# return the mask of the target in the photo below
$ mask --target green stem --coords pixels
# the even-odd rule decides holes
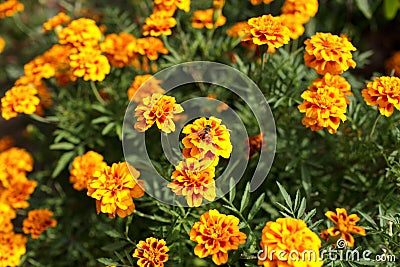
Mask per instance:
[[[29,114],[30,118],[31,118],[39,122],[51,124],[49,123],[56,123],[60,121],[58,120],[54,120],[54,119],[52,120],[44,118],[36,114]]]
[[[101,97],[95,84],[92,80],[90,83],[91,90],[92,88],[93,93],[98,101],[103,105],[107,104],[106,103],[102,97]]]
[[[134,213],[139,216],[145,218],[160,222],[166,223],[170,222],[169,220],[165,219],[165,220],[151,215],[145,214],[137,210],[136,209]]]
[[[369,140],[371,139],[373,134],[374,134],[375,129],[377,125],[377,123],[379,119],[381,116],[378,112],[378,115],[376,119],[375,120],[373,125],[369,136]]]

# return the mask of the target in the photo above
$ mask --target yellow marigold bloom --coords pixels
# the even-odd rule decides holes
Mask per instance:
[[[239,230],[238,223],[239,225],[239,219],[232,215],[227,215],[220,213],[214,209],[207,212],[200,216],[200,221],[194,224],[190,232],[190,240],[195,241],[197,244],[194,250],[195,255],[201,258],[211,255],[214,263],[218,265],[225,264],[228,260],[228,250],[237,250],[240,245],[245,243],[247,236]]]
[[[196,119],[193,123],[185,126],[181,132],[187,135],[182,140],[183,146],[184,144],[183,154],[186,158],[203,159],[213,159],[218,160],[218,157],[229,158],[232,151],[232,145],[230,139],[230,134],[225,125],[221,124],[221,120],[212,116],[209,119],[203,118]],[[209,154],[212,154],[211,158],[209,158]]]
[[[154,5],[156,6],[156,10],[162,11],[161,10],[168,11],[170,12],[173,8],[174,10],[171,16],[174,14],[176,8],[178,8],[183,11],[188,12],[190,11],[190,0],[154,0]]]
[[[55,69],[54,68],[50,62],[48,62],[47,58],[42,55],[36,57],[28,63],[24,65],[24,72],[25,76],[32,77],[36,81],[38,81],[44,78],[47,79],[54,77],[55,73]]]
[[[12,147],[1,153],[0,154],[0,164],[2,164],[7,165],[14,173],[15,171],[22,172],[31,172],[33,169],[33,159],[30,153],[26,151],[26,150],[22,148]]]
[[[171,17],[167,12],[163,11],[159,11],[150,15],[150,17],[146,18],[145,23],[143,27],[143,35],[145,36],[149,35],[151,36],[170,35],[172,34],[171,28],[175,27],[176,26],[176,22],[175,18]]]
[[[87,48],[83,48],[76,54],[72,54],[69,56],[70,62],[70,67],[72,72],[75,77],[82,77],[86,81],[90,80],[95,81],[103,81],[106,75],[110,73],[110,65],[108,61],[106,56],[101,55],[101,51],[89,47]]]
[[[365,229],[359,226],[356,226],[356,224],[360,219],[356,214],[352,214],[348,215],[346,209],[342,208],[336,208],[336,212],[331,211],[327,211],[324,216],[328,217],[336,226],[326,229],[327,233],[331,236],[340,236],[346,241],[348,246],[353,247],[354,245],[354,237],[350,234],[358,234],[363,236],[367,235]]]
[[[262,17],[258,17],[252,18],[248,20],[249,27],[248,31],[249,35],[242,40],[246,41],[251,40],[254,44],[258,45],[262,45],[266,44],[270,47],[278,48],[289,42],[290,38],[290,31],[288,27],[283,24],[281,17],[275,17],[271,15],[263,15]]]
[[[86,18],[79,18],[81,19],[74,20],[69,23],[67,27],[63,28],[58,34],[59,42],[61,44],[68,44],[73,46],[79,49],[85,47],[93,47],[97,46],[100,39],[101,39],[102,35],[101,31],[94,20]]]
[[[227,35],[228,35],[235,38],[240,38],[247,35],[249,31],[250,27],[250,26],[247,21],[241,21],[243,22],[238,22],[236,23],[231,27],[227,30]]]
[[[311,86],[307,88],[312,91],[317,91],[317,89],[323,87],[328,86],[336,88],[338,88],[342,94],[344,94],[346,99],[346,103],[349,104],[350,102],[348,98],[345,96],[351,96],[353,95],[351,91],[351,86],[345,78],[338,75],[331,75],[330,73],[326,73],[322,78],[317,78],[313,81]]]
[[[171,178],[172,182],[167,185],[176,195],[181,196],[179,195],[185,196],[187,202],[190,207],[198,207],[202,204],[203,197],[209,201],[213,201],[216,196],[214,176],[215,178],[215,170],[214,166],[208,166],[207,161],[201,162],[194,160],[187,159],[181,162],[176,166]]]
[[[26,180],[11,180],[8,188],[4,188],[0,186],[0,202],[3,202],[9,205],[14,209],[25,209],[29,207],[29,203],[27,201],[30,197],[30,196],[34,191],[37,185],[36,181]]]
[[[390,74],[394,71],[394,75],[398,77],[400,77],[400,51],[398,51],[392,55],[386,62],[385,65],[387,73]],[[1,48],[0,48],[0,52],[1,50]],[[0,45],[0,46],[1,47],[1,44]],[[1,39],[0,41],[1,42]]]
[[[175,13],[177,9],[177,6],[174,4],[169,4],[173,1],[162,1],[158,4],[155,4],[155,5],[153,9],[153,13],[156,13],[162,11],[169,15],[170,17],[174,16]]]
[[[310,67],[315,69],[317,73],[323,75],[327,73],[334,74],[340,74],[347,70],[350,67],[354,68],[356,66],[356,62],[352,58],[351,51],[355,51],[356,49],[346,37],[342,37],[328,33],[323,33],[319,32],[305,41],[305,52],[304,56],[305,64]]]
[[[3,52],[5,46],[5,42],[3,38],[0,36],[0,53],[2,53],[2,50]]]
[[[153,37],[148,37],[146,38],[141,38],[137,39],[136,44],[137,53],[138,53],[147,57],[148,59],[153,60],[157,60],[159,56],[158,54],[168,54],[168,51],[161,40],[157,38]]]
[[[290,267],[294,266],[315,267],[319,267],[323,265],[323,263],[319,258],[319,250],[321,246],[321,241],[317,234],[316,234],[308,228],[305,222],[299,219],[289,218],[278,218],[275,222],[271,221],[267,222],[262,232],[262,237],[260,245],[263,252],[257,264],[267,267],[274,266]],[[311,251],[314,253],[303,253]],[[298,253],[293,253],[294,251]]]
[[[118,34],[112,34],[106,35],[105,39],[100,45],[101,50],[107,57],[112,66],[120,68],[131,65],[132,61],[136,55],[135,52],[135,44],[134,44],[136,40],[134,36],[128,33],[123,32]]]
[[[345,121],[347,116],[345,115],[347,106],[345,97],[340,90],[340,89],[329,86],[319,87],[316,91],[307,90],[300,95],[304,100],[302,104],[297,107],[301,113],[305,113],[305,116],[302,121],[305,126],[313,131],[317,131],[327,127],[328,132],[332,134],[336,132],[340,124],[340,120]]]
[[[134,101],[138,103],[138,102],[142,101],[145,97],[150,96],[155,93],[164,94],[165,90],[159,85],[162,81],[155,79],[152,75],[148,74],[144,74],[146,75],[139,75],[135,76],[134,80],[127,92],[128,96],[129,99]],[[141,88],[140,92],[138,89],[146,82],[147,82],[145,87]]]
[[[26,253],[26,246],[27,238],[21,234],[17,234],[12,231],[10,232],[0,234],[0,266],[20,266],[20,257]]]
[[[0,152],[3,152],[7,150],[13,146],[14,144],[14,139],[12,137],[8,136],[3,136],[5,137],[0,138]]]
[[[283,6],[282,7],[282,13],[285,14],[291,14],[295,15],[299,19],[299,23],[304,23],[308,22],[310,18],[315,16],[318,11],[318,0],[285,0],[285,2]]]
[[[70,21],[70,17],[66,14],[64,12],[60,12],[55,16],[49,19],[44,23],[43,24],[43,31],[46,32],[50,31],[54,29],[58,26],[68,22]]]
[[[299,15],[291,14],[282,14],[279,16],[282,20],[282,24],[288,27],[290,32],[289,37],[294,40],[300,38],[298,37],[302,36],[305,30],[305,29],[302,23],[300,23]]]
[[[14,226],[13,227],[13,223],[10,221],[16,218],[16,211],[7,204],[2,202],[0,202],[0,223],[1,227],[0,234],[3,233],[12,231]],[[1,255],[0,257],[1,259]]]
[[[63,86],[67,86],[70,81],[74,82],[77,78],[74,76],[70,70],[70,63],[69,56],[72,54],[77,53],[77,49],[73,47],[66,45],[55,44],[47,51],[43,55],[47,62],[54,68],[55,72],[55,78],[58,85]]]
[[[219,27],[225,25],[226,21],[226,17],[221,14],[217,19],[216,21],[213,20],[214,14],[214,9],[210,8],[212,9],[200,10],[196,10],[193,14],[192,19],[191,17],[192,23],[192,27],[195,28],[200,29],[204,28],[211,29]]]
[[[18,1],[16,0],[8,0],[0,4],[0,19],[4,18],[5,17],[12,16],[14,13],[19,12],[24,10],[24,5]]]
[[[135,112],[135,117],[137,117],[137,121],[134,126],[138,131],[143,132],[150,128],[155,122],[157,126],[162,132],[169,133],[175,131],[175,125],[172,119],[173,119],[174,115],[183,112],[183,109],[180,104],[176,103],[175,97],[162,95],[158,93],[155,93],[150,96],[145,97],[140,104],[136,107]]]
[[[3,118],[7,120],[16,117],[19,113],[32,114],[36,111],[36,109],[40,102],[40,99],[35,95],[39,92],[33,86],[19,85],[13,87],[5,93],[5,96],[1,100],[1,113]]]
[[[258,5],[262,3],[267,4],[268,4],[274,1],[275,0],[248,0],[250,1],[252,5]]]
[[[97,213],[107,213],[110,218],[115,218],[115,214],[121,217],[125,217],[133,213],[135,209],[135,205],[132,198],[139,198],[144,195],[143,182],[137,180],[140,174],[134,167],[130,166],[125,162],[113,163],[111,167],[107,166],[100,170],[95,171],[91,179],[88,180],[88,190],[87,195],[96,199],[96,205]]]
[[[146,238],[146,241],[141,240],[137,245],[137,247],[132,255],[134,258],[138,258],[137,263],[138,267],[163,267],[164,263],[168,261],[168,254],[169,249],[164,239],[159,240],[153,237],[148,237],[150,238]]]
[[[51,227],[55,227],[57,224],[57,220],[50,218],[53,216],[53,212],[52,212],[47,209],[40,209],[38,210],[32,210],[28,212],[28,217],[23,220],[23,232],[26,234],[31,234],[32,239],[38,239],[42,232],[44,232],[47,228]]]
[[[383,76],[375,79],[367,84],[365,89],[362,90],[362,95],[365,101],[368,105],[373,106],[378,105],[378,108],[381,114],[387,117],[391,116],[394,112],[394,108],[400,111],[400,78],[394,77]]]
[[[80,191],[86,189],[87,189],[87,185],[88,179],[90,179],[95,171],[100,171],[107,166],[102,155],[93,151],[89,151],[83,155],[75,157],[72,163],[72,168],[70,171],[70,181],[75,189]]]

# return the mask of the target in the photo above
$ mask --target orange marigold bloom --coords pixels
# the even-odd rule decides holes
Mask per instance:
[[[192,23],[192,27],[195,28],[200,29],[204,28],[211,29],[219,27],[225,25],[226,21],[226,17],[221,14],[222,15],[219,15],[215,22],[213,19],[214,15],[214,9],[210,8],[212,9],[200,10],[196,10],[193,14],[192,19],[191,17]]]
[[[296,15],[296,16],[299,21],[299,23],[304,23],[308,22],[310,18],[315,16],[318,11],[318,0],[285,0],[285,2],[283,6],[282,7],[282,13],[285,14],[291,14]]]
[[[358,234],[363,236],[367,235],[365,229],[359,226],[356,226],[356,224],[360,219],[356,214],[352,214],[348,215],[346,209],[342,208],[336,208],[336,212],[331,211],[327,211],[324,216],[328,217],[336,226],[326,229],[327,233],[331,236],[341,236],[346,242],[348,246],[353,247],[354,245],[354,237],[350,234]]]
[[[175,9],[178,8],[183,11],[188,12],[190,11],[190,0],[154,0],[154,3],[156,7],[156,10],[159,10],[170,11],[175,8]],[[174,14],[175,10],[173,11],[171,16]]]
[[[163,34],[166,35],[171,35],[172,33],[171,28],[175,27],[176,26],[176,22],[175,18],[171,17],[166,11],[158,11],[158,12],[151,14],[150,17],[146,18],[145,23],[143,27],[143,35],[145,36],[149,35],[154,36],[159,36]]]
[[[23,11],[24,9],[24,5],[18,1],[16,0],[8,0],[0,4],[0,19],[4,18],[5,17],[12,16],[14,13]]]
[[[0,202],[3,202],[9,205],[14,209],[25,209],[29,207],[29,203],[27,201],[30,197],[30,196],[34,191],[37,185],[36,181],[32,181],[25,178],[25,180],[11,180],[8,188],[4,188],[0,186]]]
[[[240,245],[245,243],[247,236],[239,230],[239,219],[232,215],[227,215],[220,213],[214,209],[207,212],[200,216],[200,221],[194,224],[190,232],[190,240],[195,241],[197,244],[194,250],[195,255],[201,258],[211,255],[214,263],[218,265],[225,264],[228,260],[228,250],[237,250]]]
[[[181,132],[187,135],[181,140],[184,146],[183,153],[184,157],[198,159],[207,159],[216,160],[215,164],[217,164],[218,157],[229,158],[232,151],[232,145],[230,139],[230,134],[225,125],[221,124],[221,120],[212,116],[209,119],[203,118],[196,119],[193,123],[185,126]]]
[[[3,52],[5,46],[5,42],[3,38],[0,36],[0,53],[2,53],[2,50]]]
[[[137,263],[138,267],[163,267],[164,263],[168,261],[168,254],[169,249],[164,239],[159,240],[153,237],[148,237],[150,238],[146,238],[146,241],[141,240],[137,245],[137,247],[132,255],[134,258],[138,258]]]
[[[38,210],[32,210],[28,212],[28,217],[23,220],[23,232],[26,234],[31,234],[32,239],[38,239],[42,232],[44,232],[47,228],[51,227],[55,227],[57,224],[57,220],[50,218],[53,216],[53,212],[52,212],[47,209],[40,209]]]
[[[225,4],[226,0],[213,0],[213,9],[215,10],[219,10],[223,8]]]
[[[13,87],[5,93],[5,96],[1,100],[1,113],[3,118],[7,120],[16,117],[19,113],[32,114],[36,111],[36,109],[40,102],[40,99],[35,95],[39,92],[33,86],[19,85]]]
[[[58,26],[68,22],[70,21],[70,17],[66,14],[64,12],[60,12],[55,16],[49,19],[44,23],[43,24],[43,31],[46,32],[50,31],[54,29]]]
[[[247,35],[249,31],[250,27],[250,26],[247,21],[241,21],[243,22],[238,22],[236,23],[231,27],[227,30],[227,35],[228,35],[235,38],[240,38]]]
[[[26,253],[26,246],[27,238],[21,234],[17,234],[12,231],[8,232],[2,232],[0,235],[0,266],[20,266],[20,257]]]
[[[3,152],[7,150],[13,146],[14,144],[14,139],[12,137],[8,136],[3,136],[5,137],[0,138],[0,152]]]
[[[123,32],[118,34],[112,34],[106,35],[105,39],[100,45],[101,51],[104,52],[112,66],[120,68],[131,65],[132,61],[136,55],[135,50],[136,46],[135,43],[136,40],[134,36],[128,33]]]
[[[70,62],[70,67],[72,72],[75,77],[82,77],[86,81],[90,80],[95,81],[103,81],[106,75],[110,73],[110,65],[108,61],[106,56],[101,55],[101,51],[92,48],[86,47],[88,48],[83,48],[76,54],[72,54],[69,56]]]
[[[250,1],[252,5],[258,5],[262,3],[267,4],[268,4],[274,1],[275,0],[248,0]]]
[[[115,218],[115,214],[121,217],[125,217],[133,213],[135,209],[135,205],[132,198],[138,198],[144,195],[143,187],[144,187],[143,181],[138,181],[137,179],[140,174],[134,167],[130,166],[125,162],[113,163],[111,167],[107,166],[100,170],[95,171],[90,180],[89,178],[87,187],[88,189],[87,195],[96,199],[96,205],[97,213],[108,213],[110,218]]]
[[[300,21],[299,15],[291,14],[282,14],[279,16],[282,20],[282,24],[286,26],[287,26],[290,32],[289,37],[294,40],[299,38],[304,33],[305,29],[302,23],[298,22]]]
[[[346,117],[345,113],[347,108],[346,99],[340,89],[329,86],[319,87],[316,91],[307,90],[300,95],[304,100],[302,104],[298,106],[299,112],[305,113],[305,117],[303,118],[302,123],[313,131],[317,131],[327,127],[328,132],[332,134],[336,132],[340,124],[340,120],[345,121]]]
[[[1,227],[0,234],[3,233],[12,231],[14,226],[13,227],[13,223],[10,221],[15,218],[16,218],[16,211],[6,203],[0,202],[0,223]],[[1,255],[0,257],[1,259]],[[1,260],[0,262],[1,264]]]
[[[400,78],[394,77],[383,76],[375,79],[367,84],[365,89],[362,90],[362,95],[365,101],[368,105],[373,106],[378,105],[378,108],[381,114],[387,117],[391,116],[394,112],[394,108],[400,111]]]
[[[28,63],[24,65],[24,74],[29,77],[34,78],[34,81],[38,81],[44,78],[48,79],[55,76],[55,70],[53,65],[49,62],[45,56],[41,55],[36,57]]]
[[[73,47],[66,45],[55,44],[47,51],[43,55],[47,62],[54,68],[55,72],[55,78],[58,85],[63,86],[67,86],[70,81],[74,82],[77,78],[74,76],[70,70],[70,63],[69,56],[74,53],[77,53],[77,49]]]
[[[155,79],[152,75],[148,74],[144,74],[146,75],[139,75],[135,76],[134,80],[127,93],[129,99],[134,101],[138,103],[138,102],[142,101],[145,97],[150,96],[155,93],[164,94],[165,90],[158,85],[162,82],[162,81]],[[146,82],[145,86],[138,91],[138,89]]]
[[[251,40],[254,44],[258,45],[262,45],[266,44],[270,47],[278,48],[289,42],[290,38],[290,31],[288,27],[283,24],[281,17],[275,17],[271,15],[262,15],[264,16],[252,18],[248,20],[249,27],[248,31],[249,35],[242,40],[246,41]]]
[[[249,152],[249,157],[253,156],[255,154],[260,151],[264,146],[265,148],[265,143],[266,141],[262,131],[260,134],[249,137],[248,136]]]
[[[97,46],[100,39],[101,39],[102,35],[101,31],[94,20],[86,18],[79,18],[81,19],[74,20],[69,23],[67,27],[63,28],[58,34],[59,42],[61,44],[68,44],[73,46],[79,49],[85,47],[93,47]]]
[[[148,59],[153,60],[157,60],[159,56],[158,53],[164,54],[168,54],[168,51],[161,40],[157,38],[153,37],[149,37],[145,38],[141,38],[137,39],[136,44],[137,53],[141,55],[145,55]]]
[[[75,189],[80,191],[87,188],[87,184],[89,178],[90,179],[95,171],[100,171],[107,166],[102,155],[93,151],[89,151],[83,155],[75,157],[72,163],[72,168],[70,171],[70,181]]]
[[[26,172],[31,172],[33,168],[33,159],[31,155],[24,149],[13,147],[0,153],[0,187],[9,188],[11,184],[15,182],[22,181],[23,182],[27,180],[26,176]]]
[[[162,11],[169,15],[170,17],[174,16],[175,13],[177,9],[177,6],[174,4],[169,4],[173,2],[171,1],[162,1],[158,4],[155,4],[155,5],[153,9],[153,13],[156,13]]]
[[[305,222],[299,219],[289,218],[278,218],[275,222],[271,221],[267,222],[262,232],[262,237],[260,245],[263,252],[257,264],[267,267],[274,266],[290,267],[293,266],[315,267],[319,267],[323,265],[323,261],[319,260],[319,250],[321,246],[321,241],[317,234],[316,234],[308,228]],[[314,253],[306,253],[311,251]],[[291,253],[294,251],[298,253]]]
[[[400,77],[400,51],[396,51],[386,62],[385,65],[387,73],[390,74],[394,71],[394,75],[398,77]],[[1,43],[0,46],[1,47]],[[0,49],[1,52],[1,48]]]
[[[326,73],[322,78],[317,78],[313,81],[311,86],[307,88],[312,91],[317,91],[317,89],[323,87],[328,86],[332,87],[337,88],[341,91],[341,93],[345,95],[346,100],[346,103],[349,104],[350,102],[348,98],[346,96],[351,96],[353,95],[351,91],[351,86],[344,77],[342,77],[338,75],[331,75],[330,73]]]
[[[323,33],[319,32],[305,41],[305,52],[304,56],[305,64],[310,67],[315,69],[317,73],[323,75],[327,73],[334,74],[340,74],[347,70],[350,67],[354,68],[356,66],[356,62],[352,58],[351,51],[355,51],[356,49],[346,37],[342,37],[328,33]]]
[[[202,204],[203,197],[209,201],[213,201],[216,196],[214,176],[215,178],[215,170],[214,166],[208,166],[207,161],[200,162],[193,160],[187,159],[181,162],[176,166],[171,178],[172,182],[167,185],[176,195],[181,196],[179,195],[185,196],[187,202],[190,207],[198,207]]]
[[[177,104],[175,98],[171,96],[162,95],[158,93],[155,93],[150,96],[145,97],[140,104],[136,107],[135,112],[135,117],[137,117],[137,121],[134,126],[138,131],[142,132],[148,129],[156,122],[157,127],[165,133],[169,133],[175,131],[175,125],[172,119],[174,115],[183,112],[183,109],[180,104]]]

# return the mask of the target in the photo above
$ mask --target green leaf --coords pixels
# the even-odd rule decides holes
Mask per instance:
[[[108,122],[112,120],[112,118],[108,116],[103,116],[96,118],[91,121],[92,124],[95,124],[104,123]]]
[[[76,145],[66,142],[60,142],[62,143],[58,143],[50,145],[50,149],[53,150],[73,150],[75,146]]]
[[[232,204],[234,200],[236,195],[236,190],[235,181],[232,176],[229,182],[229,188],[231,188],[231,191],[229,193],[229,200]]]
[[[105,234],[113,238],[124,238],[123,234],[114,229],[106,231],[105,230]]]
[[[384,12],[386,19],[390,20],[394,19],[400,6],[400,4],[398,0],[384,0],[383,6],[384,10]]]
[[[356,212],[359,212],[363,218],[371,224],[375,229],[379,229],[378,225],[376,223],[369,215],[364,213],[359,210]]]
[[[119,263],[114,260],[110,258],[100,258],[98,259],[97,260],[97,261],[105,265],[111,266],[114,265],[119,265],[117,264]]]
[[[297,218],[302,218],[302,217],[304,214],[306,207],[306,200],[307,199],[303,198],[300,205],[299,209],[297,211]]]
[[[60,174],[61,172],[75,155],[75,152],[73,151],[69,151],[71,152],[64,153],[60,158],[57,163],[55,168],[51,176],[54,178]]]
[[[292,202],[290,196],[287,192],[279,182],[277,182],[277,184],[282,195],[289,209],[292,209]]]
[[[256,214],[261,208],[261,206],[263,202],[265,197],[265,193],[262,193],[257,200],[256,200],[249,213],[248,218],[249,221],[253,219]]]
[[[250,183],[247,183],[246,188],[245,188],[241,202],[240,208],[240,212],[244,212],[243,211],[247,206],[250,199]]]
[[[116,123],[112,122],[108,124],[103,128],[103,129],[101,133],[103,135],[105,135],[109,133],[115,125],[115,124]]]
[[[372,17],[372,13],[371,8],[369,4],[368,0],[356,0],[356,3],[361,12],[363,13],[366,18],[370,19]]]

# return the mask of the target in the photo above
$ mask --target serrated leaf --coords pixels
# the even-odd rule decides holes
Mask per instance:
[[[370,19],[372,17],[372,13],[370,5],[368,0],[356,0],[356,3],[361,12],[363,13],[366,18]]]
[[[255,202],[254,204],[250,210],[248,217],[248,219],[249,221],[253,219],[257,212],[260,210],[265,197],[265,193],[262,193],[259,197]]]
[[[297,218],[302,218],[302,217],[304,214],[306,207],[306,200],[304,197],[301,202],[300,206],[297,211]]]
[[[285,201],[285,202],[289,209],[292,209],[292,202],[290,196],[287,192],[279,182],[277,182],[277,184],[281,193],[281,194],[283,197]]]
[[[316,209],[311,210],[310,212],[306,213],[306,214],[303,220],[307,223],[309,222],[307,221],[310,221],[312,217],[316,214]]]
[[[119,265],[117,264],[119,263],[114,260],[110,258],[100,258],[98,259],[97,260],[97,261],[105,265],[111,266],[114,265]]]
[[[63,170],[73,157],[74,157],[75,153],[74,151],[70,151],[63,154],[58,161],[54,170],[51,176],[54,178],[60,174],[62,170]]]
[[[53,144],[48,147],[52,150],[73,150],[75,146],[76,145],[66,142],[63,142],[59,143]]]
[[[240,210],[238,211],[242,212],[243,212],[243,211],[247,206],[250,199],[250,183],[247,183],[247,184],[244,191],[240,206]]]
[[[234,200],[236,195],[236,191],[235,180],[231,177],[230,181],[229,182],[229,187],[231,191],[229,193],[229,200],[232,204]]]
[[[369,215],[362,212],[358,210],[357,212],[359,212],[363,218],[371,224],[375,229],[379,229],[378,225],[376,223]]]
[[[287,208],[289,207],[287,207],[282,204],[278,202],[276,202],[276,204],[280,209],[285,211],[289,213],[292,213],[292,211]]]

